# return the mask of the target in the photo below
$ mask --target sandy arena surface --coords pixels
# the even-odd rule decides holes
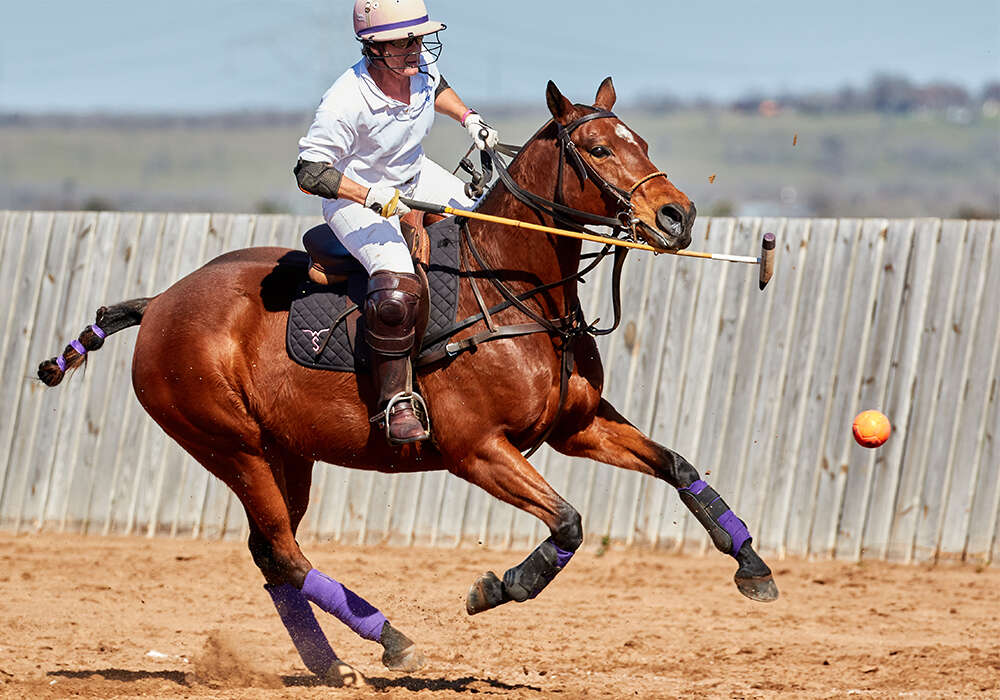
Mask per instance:
[[[783,597],[769,606],[744,599],[732,585],[733,561],[714,552],[703,558],[638,551],[583,552],[537,600],[505,606],[470,619],[464,611],[464,594],[477,574],[489,568],[499,572],[523,558],[524,552],[364,548],[315,543],[304,548],[312,563],[368,598],[423,648],[430,664],[410,677],[391,674],[379,664],[379,646],[360,639],[331,617],[320,619],[337,653],[370,678],[364,689],[340,689],[316,684],[296,655],[245,548],[240,543],[158,539],[0,534],[0,696],[7,698],[353,698],[357,697],[466,698],[477,695],[517,698],[681,698],[1000,697],[1000,570],[965,566],[911,566],[865,563],[771,561]]]

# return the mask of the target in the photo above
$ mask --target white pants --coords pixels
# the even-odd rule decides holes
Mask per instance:
[[[323,206],[323,215],[334,235],[354,257],[360,261],[370,275],[379,270],[386,270],[399,273],[414,273],[410,252],[400,230],[399,218],[395,216],[387,219],[358,203],[342,199],[326,199]],[[462,181],[423,155],[420,171],[414,182],[400,188],[401,193],[408,198],[465,209],[471,207],[473,202],[465,196]]]

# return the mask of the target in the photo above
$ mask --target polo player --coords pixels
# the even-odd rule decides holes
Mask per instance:
[[[294,170],[300,190],[323,197],[323,214],[331,233],[365,268],[369,276],[365,306],[366,340],[373,355],[373,372],[379,387],[379,410],[392,406],[385,417],[390,441],[402,444],[426,439],[428,434],[413,409],[411,353],[415,342],[415,323],[423,314],[423,292],[400,228],[399,218],[410,211],[399,196],[447,204],[451,207],[469,209],[473,203],[464,195],[463,182],[425,156],[421,143],[430,131],[437,111],[464,125],[478,149],[496,146],[499,133],[484,123],[478,112],[470,110],[441,74],[436,64],[442,47],[437,34],[447,26],[429,19],[424,0],[356,0],[353,12],[354,32],[361,45],[362,59],[343,73],[324,94],[307,134],[299,142],[299,158]]]

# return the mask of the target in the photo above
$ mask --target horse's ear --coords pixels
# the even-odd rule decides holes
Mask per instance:
[[[554,83],[550,80],[547,85],[546,94],[546,99],[548,107],[552,115],[556,122],[563,123],[567,122],[567,116],[573,107],[572,103],[566,98],[562,94]]]
[[[594,106],[605,111],[610,111],[614,105],[616,100],[616,95],[611,76],[604,79],[598,89]]]

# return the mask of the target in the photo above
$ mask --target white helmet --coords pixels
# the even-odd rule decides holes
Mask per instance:
[[[424,0],[355,0],[353,13],[354,29],[358,39],[364,42],[384,42],[435,33],[446,28],[445,24],[429,20]]]

